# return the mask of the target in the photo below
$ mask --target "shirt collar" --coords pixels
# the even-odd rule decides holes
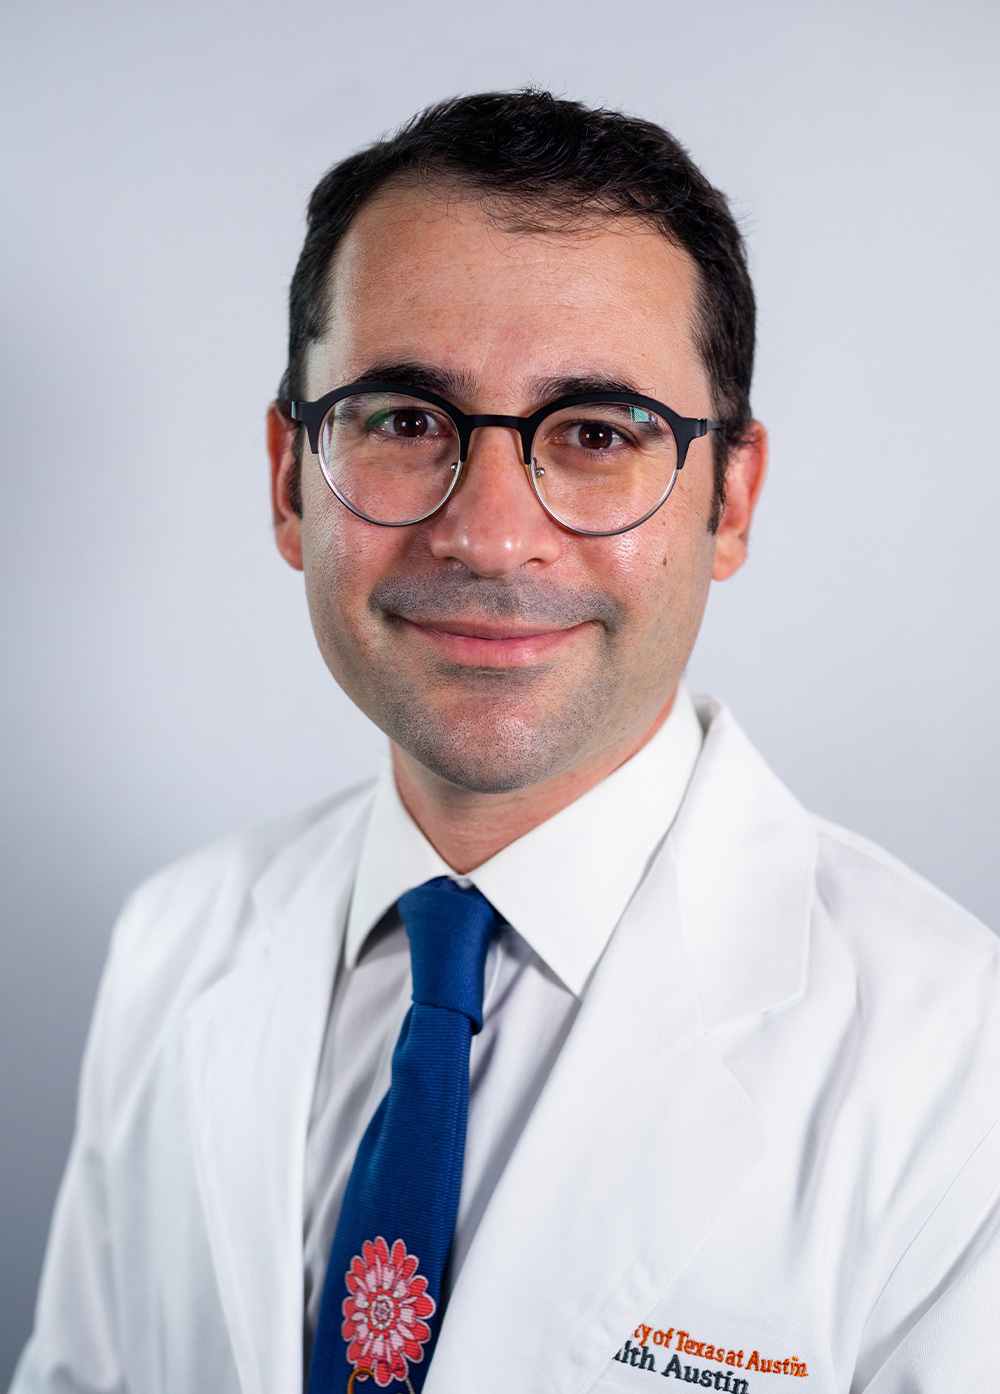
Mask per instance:
[[[570,990],[580,996],[617,923],[676,816],[701,749],[703,732],[690,695],[682,684],[666,722],[640,751],[592,789],[468,874],[467,880],[476,886]],[[456,875],[426,839],[401,802],[388,760],[377,784],[352,896],[345,943],[346,967],[353,968],[370,931],[405,891],[433,877]]]

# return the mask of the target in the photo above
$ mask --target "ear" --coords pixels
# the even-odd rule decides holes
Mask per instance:
[[[298,470],[293,451],[297,426],[282,411],[277,402],[272,402],[268,409],[266,428],[268,452],[270,459],[271,496],[276,545],[283,558],[295,569],[303,570],[301,517],[297,506],[298,488],[292,486],[297,484]]]
[[[765,479],[768,452],[767,435],[761,423],[752,420],[749,424],[744,442],[730,451],[725,488],[726,502],[716,534],[713,580],[724,580],[733,575],[746,559],[751,521]]]

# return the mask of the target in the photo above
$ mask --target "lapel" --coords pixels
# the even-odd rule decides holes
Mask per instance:
[[[301,1394],[303,1353],[302,1184],[305,1142],[318,1059],[368,807],[354,802],[326,817],[282,853],[252,889],[255,919],[242,962],[193,1004],[185,1021],[185,1074],[196,1171],[222,1301],[243,1394]]]
[[[578,1394],[589,1389],[634,1326],[668,1293],[762,1154],[766,1140],[748,1099],[723,1062],[712,1038],[713,1028],[737,1015],[776,1007],[801,995],[816,839],[809,818],[768,769],[725,710],[712,708],[704,747],[678,820],[613,935],[555,1067],[490,1202],[453,1292],[424,1394],[498,1394],[543,1387],[547,1394]]]

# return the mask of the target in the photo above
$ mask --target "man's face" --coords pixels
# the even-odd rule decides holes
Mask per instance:
[[[695,440],[667,504],[642,526],[615,537],[576,536],[548,518],[532,492],[514,431],[493,427],[476,430],[464,480],[443,509],[420,525],[384,528],[355,517],[332,495],[306,442],[302,463],[302,525],[284,509],[277,540],[288,561],[303,565],[311,617],[322,654],[342,689],[411,757],[448,783],[485,792],[526,788],[619,749],[631,753],[670,701],[694,643],[712,574],[728,575],[742,561],[740,530],[725,518],[717,535],[708,531],[713,492],[711,438]],[[697,275],[688,256],[635,220],[602,221],[581,232],[512,234],[484,217],[476,201],[404,186],[386,190],[361,210],[334,260],[329,328],[307,363],[309,399],[358,379],[379,377],[388,365],[414,365],[451,383],[450,399],[464,412],[527,415],[580,382],[625,385],[694,418],[713,415],[708,378],[692,337]],[[287,441],[277,487],[290,464]]]

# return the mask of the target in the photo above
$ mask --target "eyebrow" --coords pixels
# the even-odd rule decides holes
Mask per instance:
[[[634,381],[599,374],[582,376],[554,376],[536,380],[533,385],[540,404],[566,396],[594,393],[631,393],[637,395],[644,395]]]
[[[432,392],[454,403],[471,401],[475,394],[476,383],[473,374],[464,371],[448,369],[427,363],[394,360],[371,363],[359,374],[358,381],[382,381]],[[536,408],[563,397],[591,393],[619,392],[645,395],[634,381],[601,374],[583,375],[557,375],[534,379],[528,387]]]
[[[432,392],[448,400],[468,400],[474,393],[474,380],[471,374],[458,370],[445,369],[429,364],[403,360],[405,361],[382,361],[367,366],[358,376],[358,381],[381,381],[401,386],[407,386]]]

